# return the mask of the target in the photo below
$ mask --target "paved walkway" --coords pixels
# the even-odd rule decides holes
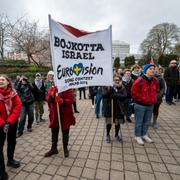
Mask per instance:
[[[70,152],[70,157],[63,159],[61,151],[58,155],[47,158],[43,157],[44,153],[49,150],[51,145],[50,130],[48,127],[48,121],[39,125],[34,125],[32,133],[25,132],[23,136],[18,139],[16,148],[15,157],[21,161],[21,167],[17,169],[9,168],[7,167],[8,174],[10,175],[10,179],[17,180],[62,180],[66,179],[71,180],[99,179],[106,180],[164,180],[180,180],[180,102],[178,102],[176,106],[169,106],[163,103],[160,109],[160,116],[158,120],[160,126],[158,130],[150,129],[150,135],[156,143],[150,144],[146,143],[144,147],[139,145],[134,142],[133,135],[133,130],[134,124],[125,124],[121,126],[121,128],[123,143],[118,143],[114,141],[109,145],[105,141],[104,118],[97,119],[95,118],[94,109],[91,108],[91,100],[82,100],[77,102],[80,113],[76,115],[77,124],[71,129],[69,146]],[[45,106],[46,110],[45,118],[48,119],[48,115],[47,106]]]

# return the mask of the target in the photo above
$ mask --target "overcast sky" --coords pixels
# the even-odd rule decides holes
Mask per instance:
[[[180,0],[0,0],[0,14],[4,13],[8,15],[12,20],[14,20],[25,15],[28,19],[33,20],[39,20],[39,25],[43,27],[48,27],[48,14],[51,14],[51,17],[57,21],[74,26],[74,27],[88,31],[95,31],[108,28],[112,24],[113,40],[117,40],[124,41],[130,44],[131,48],[131,53],[138,53],[140,44],[146,36],[149,31],[153,26],[164,22],[173,23],[180,27]]]

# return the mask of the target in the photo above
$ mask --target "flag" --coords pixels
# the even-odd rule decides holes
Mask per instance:
[[[49,15],[50,37],[50,41],[52,60],[52,64],[53,66],[55,83],[58,87],[59,93],[68,89],[75,88],[91,86],[113,86],[112,60],[112,31],[111,26],[107,29],[99,31],[93,32],[89,32],[80,30],[69,25],[64,24],[54,21]]]

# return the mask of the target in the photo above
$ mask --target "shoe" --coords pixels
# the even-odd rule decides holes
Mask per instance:
[[[149,143],[153,143],[153,140],[152,139],[147,136],[149,135],[144,135],[142,138],[147,142]]]
[[[167,101],[165,102],[169,105],[172,105],[172,102]]]
[[[65,148],[64,149],[64,155],[65,157],[69,157],[69,151],[67,147]]]
[[[45,119],[41,118],[40,117],[40,122],[45,122]]]
[[[45,153],[44,157],[49,157],[55,154],[58,154],[58,150],[56,149],[53,150],[52,148],[51,150],[46,153]]]
[[[135,139],[139,145],[144,145],[144,143],[141,137],[135,137]]]
[[[156,123],[152,123],[152,126],[154,129],[158,129],[158,124]]]
[[[7,166],[14,168],[19,168],[20,166],[20,162],[15,160],[8,160],[7,162]]]
[[[171,103],[172,105],[176,105],[176,103],[172,102]]]
[[[126,120],[130,123],[132,123],[132,120],[130,118],[131,117],[126,118]]]
[[[96,115],[96,118],[99,119],[99,115]]]
[[[26,130],[29,132],[32,132],[32,128],[30,128]]]
[[[22,132],[18,132],[16,138],[18,138],[22,136],[24,134]]]
[[[111,142],[110,135],[107,135],[106,138],[106,142],[109,143]]]
[[[115,137],[116,141],[119,142],[121,141],[121,139],[119,135],[118,135],[116,136]]]
[[[9,176],[8,176],[7,172],[5,172],[1,175],[0,176],[0,180],[8,180]]]
[[[76,113],[80,113],[80,112],[76,110],[77,111],[73,111]]]
[[[93,110],[94,109],[94,105],[92,105]]]

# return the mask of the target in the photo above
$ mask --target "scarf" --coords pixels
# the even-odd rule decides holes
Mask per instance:
[[[132,74],[138,77],[139,77],[141,73],[138,71],[132,71]]]
[[[122,81],[129,83],[131,81],[131,77],[129,76],[123,76],[122,79]]]
[[[35,84],[39,90],[42,86],[42,79],[38,80],[35,79]]]
[[[4,89],[0,88],[0,101],[2,101],[5,105],[6,110],[8,115],[10,114],[12,107],[12,98],[16,96],[17,94],[17,92],[11,88],[9,87],[6,89]]]

